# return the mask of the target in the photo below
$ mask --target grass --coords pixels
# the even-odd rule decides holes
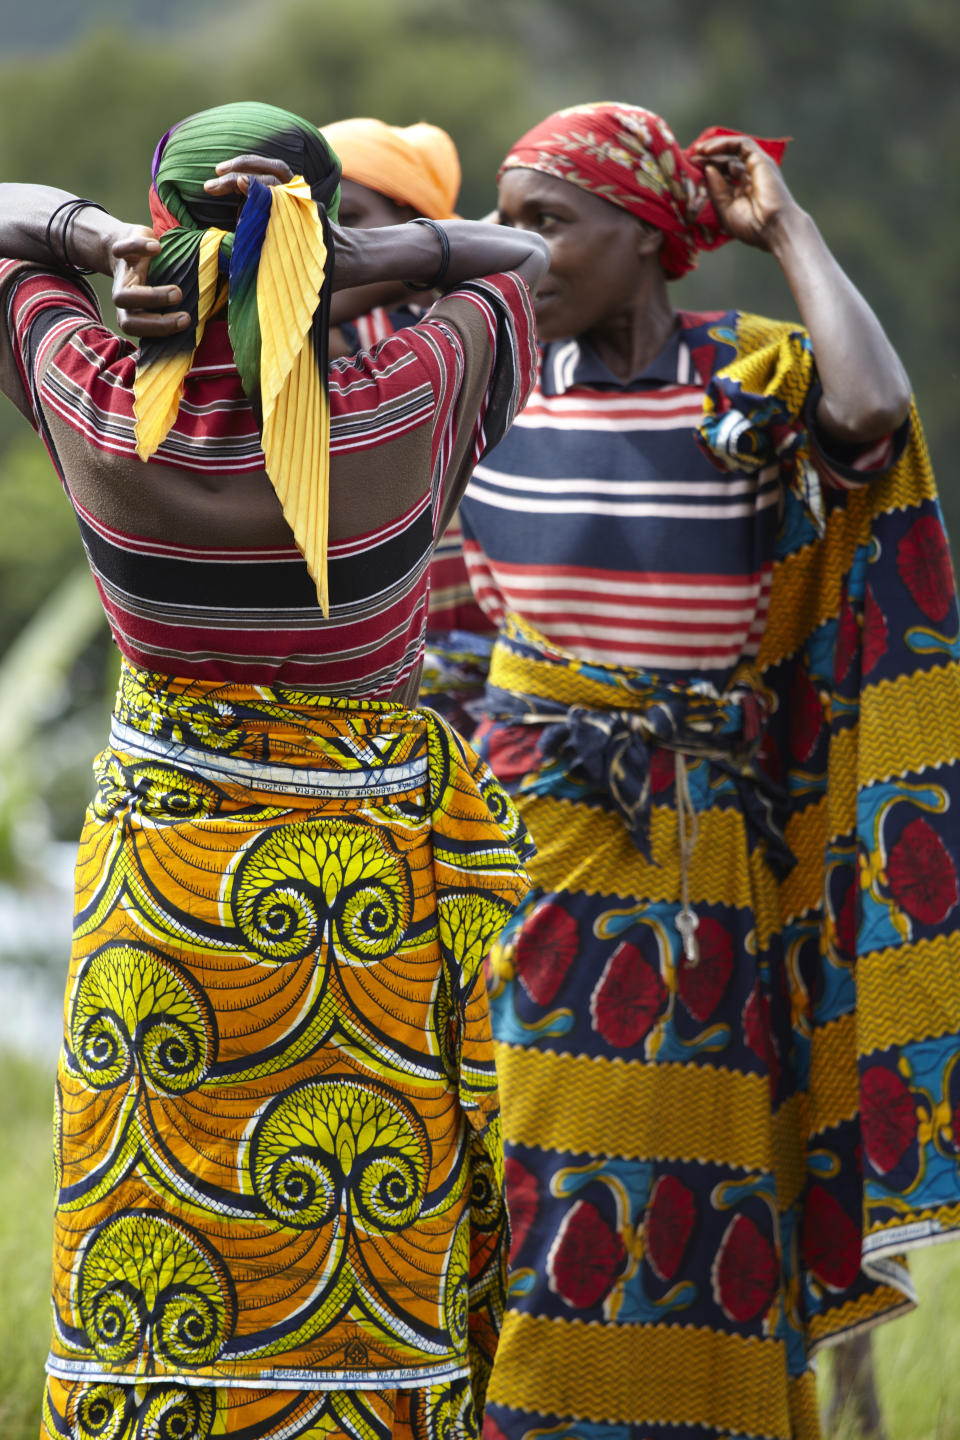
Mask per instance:
[[[0,1308],[0,1437],[4,1440],[36,1440],[40,1427],[40,1411],[44,1381],[43,1366],[49,1341],[49,1300],[53,1202],[52,1124],[53,1070],[9,1051],[0,1053],[0,1266],[4,1303]]]
[[[956,1440],[960,1433],[960,1242],[927,1248],[911,1256],[911,1268],[920,1303],[914,1311],[874,1330],[873,1347],[878,1392],[888,1440]],[[825,1396],[830,1387],[829,1351],[821,1371],[821,1389]],[[842,1424],[835,1440],[855,1440],[856,1431]]]
[[[8,1051],[0,1053],[0,1157],[0,1268],[5,1304],[0,1307],[0,1440],[37,1440],[49,1326],[49,1260],[52,1226],[52,1189],[51,1124],[53,1068]],[[916,1311],[874,1331],[874,1354],[887,1440],[956,1440],[960,1433],[960,1244],[939,1246],[915,1255],[912,1267],[921,1303]],[[821,1369],[821,1386],[825,1399],[831,1387],[829,1353]],[[834,1440],[856,1440],[855,1432],[842,1422]]]

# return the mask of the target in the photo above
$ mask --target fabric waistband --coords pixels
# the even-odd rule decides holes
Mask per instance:
[[[784,874],[795,861],[782,835],[786,797],[754,763],[768,715],[768,704],[753,668],[743,665],[722,694],[707,682],[673,683],[644,670],[590,663],[559,648],[518,615],[507,614],[493,650],[484,709],[489,720],[544,727],[539,747],[544,763],[520,783],[516,793],[564,793],[569,778],[589,792],[608,795],[642,854],[649,858],[650,776],[651,747],[660,746],[677,754],[677,807],[689,811],[693,835],[696,829],[686,781],[685,757],[706,759],[716,764],[734,780],[750,827],[765,839],[769,858],[776,869]],[[681,849],[686,849],[686,821],[681,813]]]
[[[117,753],[143,761],[185,769],[211,782],[283,794],[338,798],[394,795],[425,788],[429,773],[429,731],[440,723],[430,712],[411,710],[398,703],[345,699],[275,688],[177,678],[139,670],[124,662],[111,724],[110,748]]]
[[[110,746],[95,764],[99,787],[99,814],[134,803],[142,812],[167,820],[236,813],[250,803],[248,791],[303,797],[302,809],[329,798],[353,807],[353,802],[393,797],[396,817],[408,824],[431,824],[435,864],[461,866],[466,852],[463,832],[469,821],[477,841],[475,867],[490,876],[510,872],[522,876],[521,863],[534,853],[534,845],[515,806],[485,764],[441,716],[428,708],[412,709],[396,702],[348,699],[275,688],[174,678],[123,665],[112,724]]]
[[[709,682],[694,680],[684,683],[668,682],[649,671],[589,662],[557,647],[517,615],[507,614],[492,653],[485,709],[488,716],[551,725],[564,716],[589,716],[609,727],[619,716],[622,727],[655,743],[693,754],[716,750],[726,755],[753,755],[761,738],[769,709],[753,668],[743,665],[736,673],[730,686],[721,694]]]

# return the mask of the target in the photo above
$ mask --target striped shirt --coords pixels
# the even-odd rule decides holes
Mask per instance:
[[[487,633],[491,631],[491,622],[476,602],[463,557],[463,539],[459,518],[455,516],[437,543],[430,569],[430,588],[428,614],[428,631],[435,634],[454,630]],[[352,321],[341,324],[340,329],[346,343],[353,352],[372,347],[391,335],[416,323],[424,312],[408,305],[392,309],[378,307]]]
[[[433,634],[454,631],[465,631],[491,635],[496,627],[475,598],[464,559],[462,527],[459,516],[455,516],[439,539],[431,565],[431,585],[428,620],[428,631]]]
[[[422,308],[407,304],[395,308],[377,307],[351,321],[342,322],[339,327],[344,342],[352,353],[373,348],[378,344],[401,330],[418,323],[425,313]]]
[[[185,385],[177,421],[155,456],[145,463],[136,456],[133,405],[135,346],[104,327],[93,292],[83,282],[12,261],[0,261],[0,386],[40,431],[75,511],[92,571],[117,645],[135,665],[179,675],[414,701],[421,668],[433,548],[456,508],[473,465],[504,435],[532,385],[535,359],[533,322],[526,285],[513,273],[471,282],[446,295],[419,323],[331,367],[330,618],[322,618],[314,587],[267,478],[258,430],[235,369],[224,320],[210,321]]]
[[[668,344],[644,372],[624,385],[585,344],[574,340],[546,345],[532,397],[506,439],[477,466],[461,507],[465,556],[478,602],[496,625],[507,609],[520,614],[555,643],[590,661],[643,668],[673,676],[699,675],[722,685],[740,659],[757,654],[766,619],[783,488],[778,462],[751,473],[720,471],[694,440],[703,412],[704,392],[718,361],[707,331],[714,325],[732,326],[735,316],[682,314]],[[818,472],[825,484],[845,487],[863,483],[895,460],[894,440],[830,457],[815,436]]]

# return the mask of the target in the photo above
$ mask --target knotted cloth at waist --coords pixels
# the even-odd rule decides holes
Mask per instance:
[[[686,784],[686,758],[704,758],[733,781],[748,825],[766,844],[767,857],[777,874],[786,874],[795,862],[783,833],[787,797],[755,763],[768,715],[768,702],[749,666],[740,666],[723,694],[706,681],[669,682],[646,670],[587,662],[554,645],[519,616],[508,614],[493,650],[484,710],[490,721],[543,727],[540,747],[541,763],[516,786],[516,793],[559,794],[573,782],[585,790],[609,797],[642,855],[650,859],[651,757],[657,746],[677,755],[677,808],[691,809]]]

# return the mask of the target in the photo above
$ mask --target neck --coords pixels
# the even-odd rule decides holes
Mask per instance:
[[[633,296],[627,306],[586,333],[584,337],[609,370],[620,380],[629,381],[646,368],[666,344],[676,325],[676,314],[669,300],[665,281],[657,266],[657,272],[645,286]]]

